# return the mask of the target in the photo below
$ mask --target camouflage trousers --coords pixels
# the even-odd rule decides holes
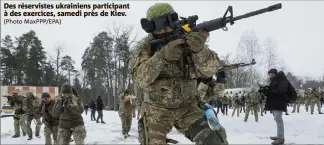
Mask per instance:
[[[58,125],[53,126],[48,124],[45,124],[44,131],[45,141],[45,145],[52,145],[52,137],[50,136],[53,136],[54,144],[55,145],[59,144],[58,143],[57,136],[58,138],[57,134],[58,136]]]
[[[12,118],[14,118],[14,129],[15,135],[20,135],[20,129],[21,129],[23,134],[26,134],[26,115],[24,114],[20,114],[22,115],[16,115]]]
[[[311,103],[311,100],[310,99],[306,99],[305,102],[305,108],[308,113],[308,111],[309,107]]]
[[[212,131],[209,127],[203,113],[203,110],[199,108],[197,104],[193,103],[183,108],[171,109],[162,108],[147,104],[142,106],[143,108],[143,114],[139,120],[138,128],[139,134],[139,140],[142,145],[149,145],[153,144],[160,145],[166,145],[168,140],[167,135],[172,129],[174,127],[180,132],[184,134],[186,138],[197,144],[228,144],[225,129],[222,129],[218,131]]]
[[[297,107],[297,112],[299,113],[301,103],[300,103],[298,99],[293,105],[293,111],[291,112],[295,112],[296,110]]]
[[[250,111],[253,111],[255,117],[255,121],[258,121],[258,112],[259,108],[258,110],[258,104],[248,104],[246,109],[246,113],[245,116],[244,121],[247,121]]]
[[[83,125],[81,125],[74,128],[63,128],[59,127],[58,132],[58,144],[61,145],[66,145],[70,144],[70,141],[72,134],[76,145],[84,145],[84,140],[86,137],[86,133],[85,126]]]
[[[33,119],[34,119],[36,120],[35,135],[39,135],[41,127],[41,123],[42,124],[40,119],[39,117],[29,116],[31,115],[26,115],[27,121],[26,125],[26,129],[28,136],[28,137],[32,138],[32,133],[31,124]]]
[[[126,114],[122,114],[120,117],[122,124],[122,134],[128,133],[130,130],[132,123],[132,114],[128,114],[124,113]]]
[[[310,105],[311,107],[311,112],[313,115],[314,112],[314,108],[316,104],[318,111],[319,114],[321,112],[321,108],[320,101],[319,99],[316,99],[312,100]]]
[[[232,118],[234,116],[235,112],[236,110],[237,112],[237,117],[239,117],[239,116],[241,105],[235,105],[232,113]]]

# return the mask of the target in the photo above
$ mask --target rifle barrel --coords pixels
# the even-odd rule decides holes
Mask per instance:
[[[266,8],[261,9],[254,11],[241,15],[234,17],[233,16],[233,20],[229,19],[231,18],[225,20],[225,23],[228,23],[232,21],[235,21],[246,18],[250,17],[264,13],[273,11],[278,10],[282,8],[282,4],[280,3],[273,5]]]

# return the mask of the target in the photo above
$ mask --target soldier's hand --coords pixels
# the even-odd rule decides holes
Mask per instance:
[[[185,43],[185,41],[181,39],[177,39],[177,40],[172,41],[167,44],[161,48],[160,53],[163,58],[167,60],[179,60],[183,53],[183,49],[178,47],[176,46],[178,46]]]
[[[203,49],[208,37],[209,37],[209,32],[205,31],[201,31],[197,32],[190,32],[186,37],[186,42],[189,46],[189,49],[193,52],[198,52],[202,49]]]

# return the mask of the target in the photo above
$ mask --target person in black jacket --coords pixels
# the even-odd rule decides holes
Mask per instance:
[[[84,107],[84,111],[87,116],[88,108],[88,104],[85,104]]]
[[[101,96],[98,96],[96,103],[97,105],[98,116],[96,121],[98,122],[96,123],[99,123],[99,119],[101,119],[101,123],[105,123],[103,120],[103,112],[102,112],[104,108],[103,102],[102,101]]]
[[[92,97],[89,104],[89,108],[91,109],[91,116],[90,114],[91,118],[91,121],[96,121],[95,113],[96,111],[96,104],[94,98]]]
[[[287,79],[284,75],[279,75],[276,69],[269,69],[268,73],[270,80],[270,84],[266,94],[267,98],[266,99],[265,110],[271,110],[277,125],[277,136],[273,137],[270,137],[270,139],[274,140],[271,144],[276,145],[283,144],[285,140],[284,139],[284,125],[282,117],[282,113],[287,111],[287,105],[288,99],[286,94],[288,90],[289,81]]]

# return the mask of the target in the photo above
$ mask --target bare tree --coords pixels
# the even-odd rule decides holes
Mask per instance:
[[[264,60],[266,60],[265,65],[266,63],[266,69],[268,70],[272,68],[276,67],[277,63],[278,59],[277,61],[276,48],[276,44],[274,40],[271,38],[269,37],[265,39],[263,43],[263,46],[266,59]]]
[[[254,31],[252,30],[248,31],[246,31],[241,37],[238,46],[238,58],[242,60],[243,61],[251,61],[249,60],[254,59],[258,60],[258,58],[261,58],[261,49],[259,44],[259,40]],[[254,65],[258,67],[256,68],[253,66],[249,66],[249,69],[247,74],[248,80],[244,81],[246,82],[250,85],[254,84],[260,80],[260,75],[257,68],[262,65],[260,63],[256,63],[258,64]]]
[[[63,44],[56,44],[55,49],[54,47],[55,52],[55,56],[54,58],[50,57],[51,61],[54,63],[56,68],[55,67],[56,73],[56,82],[59,83],[60,72],[61,66],[61,58],[62,54],[65,50],[65,46],[64,48]]]

